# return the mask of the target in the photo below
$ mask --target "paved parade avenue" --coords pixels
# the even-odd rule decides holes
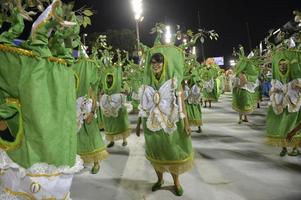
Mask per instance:
[[[267,101],[261,102],[261,108],[256,110],[249,118],[249,123],[238,124],[238,114],[234,112],[231,106],[231,94],[225,94],[220,99],[218,103],[214,103],[211,109],[203,108],[203,133],[196,133],[197,128],[193,127],[192,139],[195,152],[195,167],[190,171],[180,176],[180,180],[185,193],[182,197],[178,197],[173,194],[172,179],[169,174],[164,174],[165,182],[164,187],[159,191],[151,192],[152,185],[156,180],[155,172],[144,156],[144,139],[143,134],[138,138],[134,133],[128,138],[128,147],[122,147],[121,142],[117,142],[113,148],[108,149],[110,155],[108,159],[101,162],[101,168],[99,173],[95,175],[90,174],[90,165],[75,177],[71,189],[71,198],[75,200],[173,200],[177,199],[186,200],[294,200],[301,199],[301,156],[280,158],[279,154],[280,149],[264,144],[265,138],[265,120],[267,105]],[[133,113],[130,118],[133,130],[136,123],[137,115]]]

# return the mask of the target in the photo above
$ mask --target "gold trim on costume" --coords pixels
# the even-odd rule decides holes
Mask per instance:
[[[34,196],[31,195],[27,193],[23,192],[17,192],[12,190],[8,188],[6,188],[5,187],[4,192],[10,194],[8,195],[18,196],[26,199],[27,200],[35,200]]]
[[[202,121],[203,120],[197,120],[189,119],[188,122],[189,120],[189,125],[197,126],[201,126],[203,124]]]
[[[24,49],[16,47],[9,46],[1,44],[0,45],[0,51],[2,51],[14,53],[21,55],[22,55],[35,58],[38,56],[35,56],[33,52],[29,50]],[[55,57],[48,57],[48,60],[51,62],[55,62],[60,64],[67,65],[67,62],[63,59]]]
[[[128,137],[129,137],[132,131],[130,128],[125,131],[120,133],[117,133],[107,132],[105,130],[106,140],[111,141],[115,141],[127,138]]]
[[[24,55],[30,57],[35,57],[32,51],[30,51],[25,49],[14,47],[1,44],[0,45],[0,51],[4,51],[8,52],[15,53],[22,55]]]
[[[160,172],[162,173],[167,172],[178,175],[186,172],[193,168],[194,162],[193,156],[190,157],[186,159],[182,161],[184,162],[178,163],[171,161],[165,161],[169,163],[165,163],[152,162],[150,159],[150,161],[152,165],[155,169],[155,170]]]
[[[78,153],[83,161],[85,162],[83,163],[91,163],[98,162],[107,158],[109,154],[105,148],[101,148],[103,149],[98,149],[91,152],[85,153]]]
[[[12,142],[8,142],[0,138],[0,149],[4,150],[5,151],[10,151],[18,149],[21,146],[24,135],[23,120],[20,106],[21,107],[20,101],[18,99],[10,98],[6,98],[5,100],[8,105],[15,108],[17,111],[19,115],[18,119],[19,125],[15,140]],[[11,131],[9,127],[8,125],[9,130]]]
[[[29,173],[25,175],[28,175],[26,176],[33,177],[48,177],[49,178],[50,177],[54,177],[59,176],[63,173],[59,173],[47,174],[35,174]]]
[[[30,194],[29,194],[25,192],[17,192],[12,190],[8,188],[5,188],[3,191],[8,194],[14,196],[21,197],[27,200],[36,200],[36,198]],[[42,200],[58,200],[54,197],[49,197],[51,198],[42,198]],[[69,192],[66,195],[65,193],[63,200],[67,200],[67,199]]]
[[[48,57],[48,60],[51,62],[55,62],[60,64],[67,65],[67,62],[63,59],[55,57]]]
[[[249,114],[253,112],[254,112],[255,108],[255,104],[253,107],[247,107],[245,111],[244,109],[243,111],[239,109],[238,109],[236,105],[232,105],[232,108],[237,112],[241,114]]]
[[[182,160],[172,161],[167,161],[157,160],[150,157],[146,155],[146,157],[149,161],[161,164],[166,164],[164,165],[173,164],[177,164],[184,163],[190,160],[193,160],[194,154],[193,154],[188,157]]]
[[[297,137],[295,136],[290,143],[288,140],[287,142],[286,138],[276,138],[268,137],[265,142],[266,144],[280,147],[299,147],[301,144],[301,137]]]

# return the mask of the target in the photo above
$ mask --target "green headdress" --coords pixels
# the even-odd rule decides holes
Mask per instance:
[[[146,60],[146,66],[144,78],[144,84],[153,86],[157,86],[161,85],[166,81],[170,79],[175,78],[177,79],[178,88],[183,78],[184,68],[184,64],[185,62],[183,50],[172,45],[157,45],[149,50],[147,53]],[[151,57],[156,53],[161,53],[164,57],[164,62],[163,71],[161,77],[159,81],[156,79],[152,70],[151,61]]]

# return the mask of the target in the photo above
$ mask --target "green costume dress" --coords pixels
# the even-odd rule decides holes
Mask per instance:
[[[291,131],[300,122],[301,118],[300,111],[300,106],[301,98],[299,93],[301,80],[301,54],[300,50],[290,49],[274,52],[272,59],[272,87],[270,93],[270,98],[271,104],[268,109],[267,118],[267,143],[283,147],[295,147],[300,145],[301,138],[301,134],[299,133],[293,137],[292,142],[288,143],[286,140],[287,133]],[[288,69],[285,75],[279,71],[279,62],[282,60],[286,61],[288,65]]]
[[[185,92],[185,106],[188,119],[190,125],[197,126],[201,126],[202,124],[202,119],[201,100],[201,92],[198,86],[196,84],[192,85],[191,83],[189,87],[189,85],[185,85],[184,94]]]
[[[186,82],[184,85],[184,91],[185,107],[188,119],[190,125],[194,126],[198,126],[198,127],[202,125],[202,120],[201,99],[201,90],[199,86],[201,82],[201,78],[199,74],[200,69],[201,65],[197,62],[196,58],[194,55],[190,55],[192,56],[186,58],[184,76],[185,81],[182,82]]]
[[[99,128],[99,121],[97,118],[99,117],[98,110],[96,108],[95,116],[90,124],[85,121],[79,122],[81,127],[77,135],[77,152],[81,157],[85,163],[93,163],[105,159],[108,155],[105,144],[100,133]],[[99,95],[98,88],[99,90],[100,79],[98,63],[96,61],[85,59],[80,59],[74,64],[73,68],[77,75],[79,79],[79,86],[77,92],[77,98],[88,98],[92,100],[93,105],[93,100],[97,108],[98,97]]]
[[[122,68],[117,64],[110,67],[106,67],[103,73],[102,82],[102,88],[105,94],[102,97],[100,105],[102,109],[104,126],[107,141],[114,141],[118,140],[125,139],[130,135],[131,131],[129,123],[128,115],[126,107],[124,105],[126,99],[125,95],[121,94],[122,84]],[[113,79],[112,85],[109,85],[107,81],[110,75]]]
[[[259,72],[255,62],[254,61],[254,60],[248,58],[243,55],[239,57],[239,61],[236,66],[235,69],[235,73],[236,77],[234,79],[232,95],[232,107],[233,109],[241,114],[248,114],[253,112],[255,108],[257,103],[256,94],[256,89],[258,86],[258,76]],[[245,84],[241,84],[240,81],[241,81],[239,76],[243,74],[246,78],[246,80],[247,80]]]
[[[141,97],[139,106],[140,112],[139,114],[142,118],[145,139],[146,157],[151,163],[155,170],[162,172],[169,172],[175,174],[180,174],[185,172],[192,168],[194,155],[190,136],[187,135],[184,126],[182,105],[184,105],[183,101],[178,97],[181,86],[181,82],[183,78],[184,64],[184,56],[182,50],[173,46],[163,45],[159,45],[152,48],[147,52],[144,85],[141,87],[139,92]],[[161,53],[164,57],[164,62],[163,71],[160,80],[156,79],[151,69],[150,60],[154,53]]]
[[[75,105],[76,101],[75,78],[72,69],[68,68],[63,60],[55,58],[43,58],[36,56],[33,52],[18,48],[4,45],[0,45],[0,60],[3,64],[0,68],[0,119],[5,121],[13,140],[10,141],[0,138],[0,167],[2,172],[0,176],[2,187],[1,199],[17,197],[25,197],[31,199],[39,199],[48,198],[67,199],[69,195],[73,174],[82,169],[82,161],[79,156],[76,156],[76,112]],[[47,39],[48,30],[43,27],[52,22],[50,17],[35,30],[40,35],[44,34]],[[36,38],[38,44],[40,38]]]
[[[218,70],[216,66],[212,65],[209,67],[204,67],[202,68],[201,77],[203,81],[203,100],[206,101],[210,101],[208,100],[214,101],[218,101],[219,95],[219,81],[217,80],[218,76]]]

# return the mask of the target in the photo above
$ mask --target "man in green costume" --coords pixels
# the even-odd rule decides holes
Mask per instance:
[[[184,64],[184,55],[182,49],[176,47],[172,45],[157,45],[147,52],[145,73],[144,80],[144,85],[140,88],[139,93],[140,97],[139,114],[142,119],[145,139],[146,157],[150,161],[156,172],[158,180],[152,187],[152,192],[160,189],[163,184],[163,172],[170,172],[173,178],[176,195],[180,196],[184,193],[179,181],[179,175],[187,171],[192,168],[194,155],[190,135],[190,129],[188,121],[185,117],[185,108],[183,91],[181,87],[181,82],[183,78]]]

